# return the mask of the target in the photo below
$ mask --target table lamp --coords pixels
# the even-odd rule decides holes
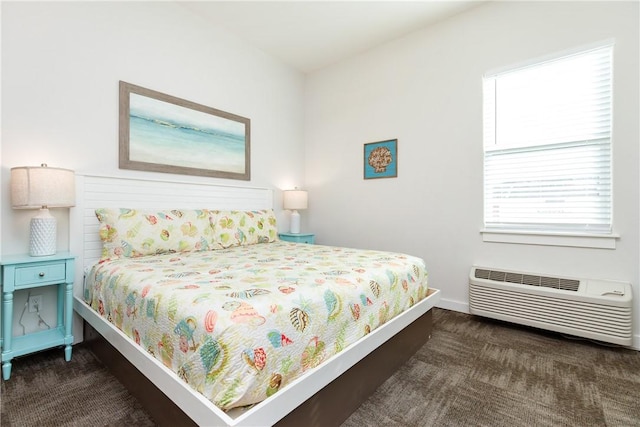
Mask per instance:
[[[308,204],[308,196],[307,191],[296,189],[292,190],[285,190],[283,194],[283,203],[284,209],[292,210],[290,224],[290,233],[296,234],[300,234],[300,216],[297,210],[306,209]]]
[[[30,234],[29,255],[34,256],[46,256],[56,254],[57,233],[56,219],[50,213],[48,208],[71,207],[75,205],[75,180],[73,170],[49,167],[45,163],[38,167],[27,166],[11,168],[11,195],[12,207],[16,209],[39,209],[39,213],[30,220]]]

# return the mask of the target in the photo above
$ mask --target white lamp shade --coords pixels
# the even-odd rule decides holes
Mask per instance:
[[[301,190],[285,190],[283,194],[283,203],[284,209],[290,210],[294,210],[307,209],[308,203],[308,196],[307,191]]]
[[[11,195],[12,207],[18,209],[33,209],[45,207],[68,207],[75,206],[75,179],[73,170],[48,167],[44,165],[39,167],[17,167],[11,169]]]

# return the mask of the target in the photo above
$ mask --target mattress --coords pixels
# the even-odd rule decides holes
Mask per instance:
[[[404,254],[277,241],[218,250],[115,259],[101,262],[93,266],[87,275],[84,296],[87,303],[191,386],[223,410],[249,405],[262,401],[304,373],[322,363],[427,295],[427,273],[423,259]]]

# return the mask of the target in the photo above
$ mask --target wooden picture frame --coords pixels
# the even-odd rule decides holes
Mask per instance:
[[[128,83],[119,81],[119,168],[124,169],[246,180],[250,180],[250,119]]]
[[[394,139],[364,144],[364,179],[388,178],[397,177],[398,170],[397,147],[397,139]]]

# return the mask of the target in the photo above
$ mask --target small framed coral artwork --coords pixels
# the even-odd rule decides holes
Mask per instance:
[[[388,140],[364,144],[364,179],[386,178],[397,177],[398,168],[397,153],[397,139]]]

